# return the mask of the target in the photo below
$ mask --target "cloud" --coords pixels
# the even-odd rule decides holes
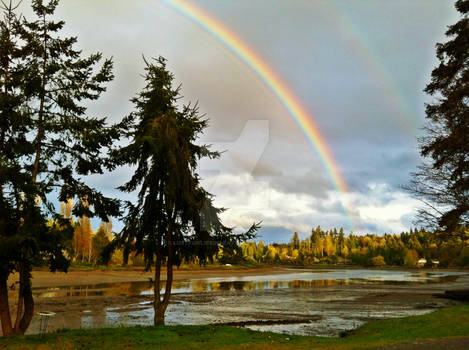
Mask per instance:
[[[281,177],[285,175],[282,171],[275,167],[275,165],[267,162],[259,162],[254,169],[253,173],[255,176],[266,177]]]
[[[386,184],[377,184],[373,183],[368,185],[369,191],[367,194],[357,194],[355,198],[356,210],[364,227],[375,233],[399,233],[409,229],[418,204],[417,200],[413,198],[407,193],[400,191],[396,191]]]

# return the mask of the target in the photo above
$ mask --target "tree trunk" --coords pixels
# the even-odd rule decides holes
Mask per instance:
[[[8,293],[6,281],[4,285],[6,294],[6,303],[4,306],[3,287],[0,287],[0,296],[2,323],[2,329],[4,335],[14,334],[19,335],[23,335],[26,331],[30,324],[34,314],[34,302],[32,292],[32,288],[30,270],[28,267],[21,267],[19,270],[20,276],[20,286],[16,319],[13,329],[11,326],[11,320],[10,311],[8,305]],[[5,316],[3,315],[4,311],[4,307],[7,311]],[[5,333],[4,320],[4,318],[7,329]],[[11,333],[8,333],[9,329]]]
[[[23,335],[26,331],[30,324],[34,314],[34,302],[32,292],[30,269],[27,267],[22,267],[20,270],[20,293],[22,293],[22,301],[24,309],[24,313],[17,315],[17,319],[15,323],[14,332],[16,334]]]
[[[0,275],[0,319],[2,328],[2,332],[3,336],[8,336],[13,334],[13,330],[12,325],[9,305],[8,294],[8,290],[7,283],[9,274],[2,272]]]
[[[161,283],[160,278],[162,261],[161,246],[160,239],[159,241],[159,245],[158,249],[155,263],[154,286],[154,326],[160,325],[164,325],[164,314],[165,313],[161,314],[159,306],[161,302],[160,297],[160,287]]]
[[[16,330],[18,334],[24,334],[28,328],[31,322],[34,315],[34,306],[35,308],[34,301],[32,291],[32,286],[30,270],[23,270],[24,275],[23,278],[24,284],[23,289],[24,313],[19,325],[19,329]]]
[[[170,223],[167,234],[168,255],[167,262],[167,274],[163,299],[161,300],[160,292],[160,288],[161,280],[160,282],[161,266],[162,259],[161,254],[157,255],[155,266],[155,285],[154,296],[155,294],[154,303],[154,326],[165,325],[165,313],[170,300],[172,286],[173,276],[173,258],[172,231],[172,224]]]
[[[24,291],[23,293],[24,287],[24,277],[23,268],[20,268],[19,274],[20,276],[19,285],[18,300],[17,305],[16,320],[14,326],[14,330],[19,329],[21,319],[23,314],[24,296]]]

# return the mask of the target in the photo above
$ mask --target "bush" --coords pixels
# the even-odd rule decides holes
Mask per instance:
[[[379,255],[377,256],[372,258],[371,261],[372,265],[375,266],[385,266],[386,264],[384,259],[383,256]]]

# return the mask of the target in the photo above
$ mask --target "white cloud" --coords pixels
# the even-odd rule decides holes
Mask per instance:
[[[360,222],[364,225],[372,223],[380,233],[388,232],[398,233],[409,229],[409,225],[408,218],[415,214],[415,209],[418,205],[418,201],[405,192],[393,190],[387,185],[382,183],[380,184],[373,183],[369,185],[369,192],[362,194],[356,195],[355,201],[357,204],[356,209],[360,219]]]
[[[312,195],[304,193],[287,193],[271,186],[269,182],[259,180],[247,173],[238,175],[226,174],[216,175],[205,179],[204,184],[209,186],[210,192],[216,195],[215,205],[229,209],[221,216],[227,225],[243,228],[249,227],[253,222],[262,221],[264,225],[269,226],[284,227],[289,230],[307,233],[318,224],[327,229],[343,226],[347,229],[351,229],[350,224],[345,218],[344,204],[355,205],[352,211],[360,227],[355,228],[357,234],[373,233],[382,234],[386,232],[400,232],[409,228],[408,218],[414,213],[417,202],[406,193],[393,191],[387,184],[369,184],[369,192],[364,194],[354,193],[345,195],[330,191],[327,199],[317,199]]]

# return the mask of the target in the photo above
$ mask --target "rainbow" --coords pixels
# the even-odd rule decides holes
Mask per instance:
[[[359,21],[353,19],[344,6],[337,2],[331,1],[327,1],[323,4],[329,9],[328,13],[335,15],[334,23],[337,27],[341,28],[344,33],[351,33],[348,44],[358,58],[357,60],[368,73],[368,75],[378,83],[384,94],[387,98],[388,108],[394,111],[395,118],[393,122],[399,125],[405,133],[407,132],[414,137],[416,131],[420,128],[421,122],[417,116],[417,112],[412,110],[410,103],[403,93],[403,89],[397,85],[397,83],[389,71],[383,65],[383,60],[372,46],[367,39],[367,34],[361,30]]]
[[[349,217],[352,228],[355,227],[352,213],[344,203],[348,189],[346,182],[341,174],[339,167],[333,155],[319,129],[315,124],[312,118],[287,86],[260,56],[253,51],[249,46],[217,20],[194,5],[184,0],[161,0],[182,15],[188,18],[213,36],[255,73],[272,93],[273,93],[299,126],[315,150],[334,187],[343,195],[341,201],[345,211]]]

